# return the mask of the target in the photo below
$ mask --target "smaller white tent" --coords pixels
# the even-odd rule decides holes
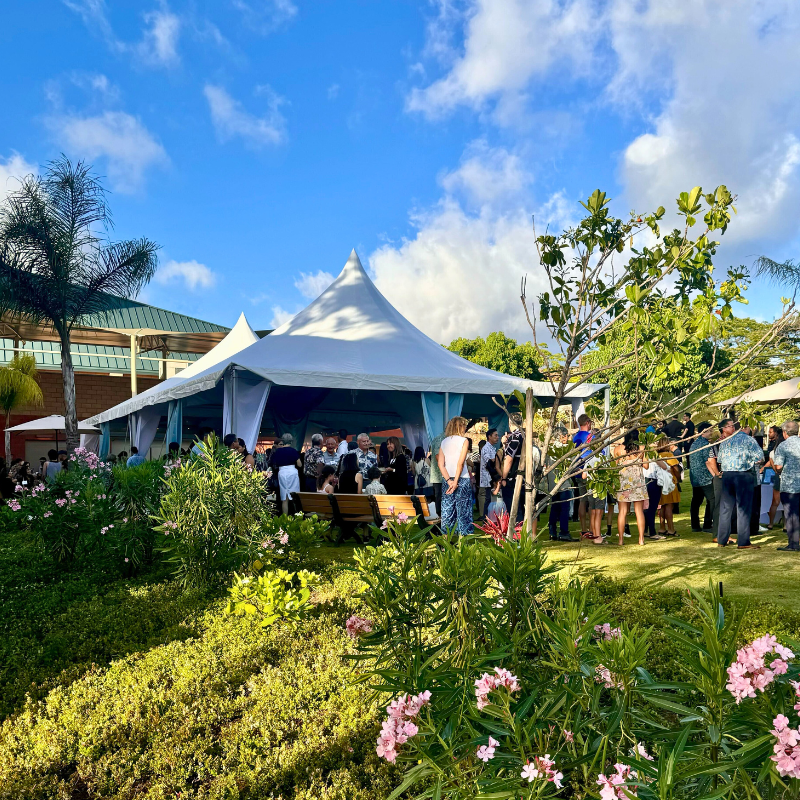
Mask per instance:
[[[778,382],[763,388],[745,393],[737,397],[713,404],[718,407],[727,407],[743,402],[768,403],[777,403],[795,400],[800,400],[800,376],[787,380]]]
[[[56,431],[60,432],[65,431],[65,420],[64,416],[58,415],[52,415],[38,419],[33,420],[8,428],[8,432],[15,433],[51,432]],[[78,422],[78,432],[81,434],[98,434],[100,429],[95,426],[84,422]]]

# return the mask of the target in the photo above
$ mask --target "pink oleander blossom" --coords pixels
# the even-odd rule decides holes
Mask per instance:
[[[562,788],[562,784],[563,774],[556,769],[555,762],[547,755],[534,757],[532,761],[528,761],[523,768],[521,773],[521,777],[530,783],[537,779],[542,779],[553,783],[558,789]]]
[[[485,763],[494,758],[496,748],[499,746],[499,742],[489,735],[488,745],[483,745],[478,747],[476,752],[477,758]]]
[[[600,787],[600,796],[601,800],[629,800],[629,796],[638,797],[634,788],[625,785],[628,781],[636,778],[638,774],[627,765],[617,763],[615,766],[615,772],[609,776],[602,774],[598,775],[597,783]]]
[[[418,734],[418,726],[411,720],[418,715],[421,708],[430,702],[431,692],[426,690],[418,695],[411,697],[403,695],[393,701],[387,708],[387,719],[383,722],[381,733],[377,740],[376,754],[391,763],[395,762],[398,752],[398,746],[406,743],[408,739]]]
[[[362,635],[371,633],[373,631],[374,623],[370,620],[354,615],[346,620],[346,629],[347,633],[351,638],[356,639]]]
[[[14,499],[10,499],[7,504],[10,509],[15,512],[21,510],[22,507],[20,503]]]
[[[729,679],[726,686],[739,704],[744,698],[755,698],[757,691],[763,692],[776,676],[785,674],[788,670],[788,661],[794,658],[794,653],[779,643],[773,635],[767,634],[755,640],[749,645],[737,651],[737,659],[727,669]],[[770,661],[769,668],[765,665],[765,658],[769,653],[779,656]]]
[[[614,688],[619,689],[624,689],[624,683],[621,677],[612,673],[608,668],[601,664],[599,664],[595,670],[595,681],[604,684],[605,688],[612,689]]]
[[[43,514],[44,519],[52,516],[52,512],[50,511],[48,511]]]
[[[631,752],[633,756],[649,761],[654,761],[654,758],[647,752],[644,744],[640,742],[633,747]]]
[[[574,736],[571,730],[564,730],[563,733],[564,738],[566,742],[570,743],[574,742]]]
[[[283,534],[279,539],[280,544],[286,546],[284,545],[288,545],[289,541],[289,537],[287,533],[283,533]]]
[[[774,746],[774,754],[771,759],[776,765],[779,776],[800,779],[800,729],[790,728],[788,718],[780,714],[774,719],[772,734],[777,740]]]
[[[409,518],[407,514],[403,512],[402,512],[397,515],[398,522],[403,523],[407,522]]]
[[[56,505],[60,507],[66,506],[67,500],[63,498],[59,498],[55,500]]]
[[[513,693],[520,689],[519,679],[506,669],[497,667],[495,670],[495,676],[485,672],[480,678],[475,681],[475,690],[477,701],[477,706],[480,711],[487,706],[490,702],[488,698],[490,692],[501,687],[507,688],[509,692]]]
[[[609,622],[604,624],[595,626],[594,629],[596,637],[602,640],[610,641],[621,637],[622,633],[620,627],[612,628]]]

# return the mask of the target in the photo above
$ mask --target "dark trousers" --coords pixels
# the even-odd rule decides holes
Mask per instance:
[[[436,506],[436,510],[437,514],[441,515],[442,484],[441,481],[437,483],[432,483],[431,486],[433,493],[433,499]]]
[[[759,531],[761,511],[761,487],[757,480],[753,490],[753,498],[751,508],[749,531],[751,537],[757,535]]]
[[[711,529],[713,520],[713,511],[715,503],[715,496],[713,483],[703,486],[693,486],[690,510],[691,526],[692,530],[699,530],[701,526],[699,514],[700,508],[704,500],[706,504],[704,514],[703,529]]]
[[[549,532],[551,538],[557,538],[560,525],[560,532],[562,536],[569,536],[570,507],[569,502],[571,498],[571,490],[563,490],[552,495],[551,503],[549,513]]]
[[[304,475],[304,492],[316,492],[317,488],[317,480],[315,477]]]
[[[800,549],[800,493],[795,493],[781,492],[780,495],[785,521],[784,525],[788,540],[788,546],[796,549]]]
[[[738,547],[750,546],[750,517],[752,508],[754,477],[752,471],[729,471],[722,474],[722,496],[720,510],[719,527],[717,536],[719,545],[726,545],[731,535],[731,522],[735,510],[737,521],[737,533]]]
[[[510,515],[513,500],[514,488],[516,480],[507,479],[505,486],[502,486],[502,496],[508,512]],[[524,510],[525,504],[524,493],[520,492],[519,503],[517,511],[517,522],[522,521],[524,517]]]
[[[718,533],[722,496],[722,477],[712,477],[712,486],[714,493],[714,507],[712,521],[712,527],[713,535],[716,539]]]
[[[648,507],[645,511],[645,531],[646,535],[656,535],[655,519],[657,515],[659,502],[662,492],[662,488],[657,480],[646,480],[646,487],[648,495]]]

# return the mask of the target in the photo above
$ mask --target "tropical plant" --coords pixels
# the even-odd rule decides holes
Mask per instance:
[[[310,600],[312,590],[319,581],[319,576],[306,570],[302,570],[296,573],[283,570],[267,571],[254,578],[235,574],[233,584],[229,591],[230,597],[225,613],[236,616],[258,616],[261,627],[268,627],[281,620],[297,624],[307,615],[311,607]]]
[[[212,435],[205,441],[198,444],[198,453],[177,469],[173,469],[165,480],[166,486],[158,512],[154,517],[156,528],[163,536],[162,550],[170,563],[175,564],[175,574],[184,586],[205,586],[223,574],[237,567],[242,557],[242,547],[258,538],[263,517],[268,513],[263,473],[248,469],[239,454],[225,447]]]
[[[741,626],[735,613],[726,616],[718,591],[711,585],[705,594],[692,592],[686,616],[661,618],[658,635],[666,634],[680,666],[681,681],[659,681],[648,669],[655,629],[614,620],[588,585],[575,581],[565,584],[554,578],[535,544],[523,537],[519,543],[464,537],[454,546],[414,527],[391,522],[386,545],[356,553],[357,571],[367,587],[361,599],[367,611],[348,620],[347,632],[358,641],[361,681],[392,698],[375,750],[381,757],[408,767],[392,798],[411,790],[414,797],[459,800],[600,796],[604,800],[714,800],[718,798],[796,797],[800,785],[799,672],[793,651],[772,635],[761,636],[743,648],[737,646]]]
[[[70,347],[70,330],[84,319],[109,308],[117,296],[134,296],[153,276],[157,267],[157,245],[145,238],[112,243],[105,236],[113,225],[103,186],[84,162],[73,164],[64,155],[46,166],[43,176],[28,176],[22,180],[20,188],[8,194],[0,211],[0,310],[36,324],[51,324],[60,341],[67,446],[70,452],[79,445],[76,408],[74,371]]]
[[[15,409],[26,406],[41,406],[43,402],[43,395],[40,387],[36,379],[37,373],[35,357],[29,354],[22,354],[16,353],[8,364],[0,368],[0,409],[4,416],[5,424],[4,451],[7,462],[11,459],[9,426],[11,414]]]

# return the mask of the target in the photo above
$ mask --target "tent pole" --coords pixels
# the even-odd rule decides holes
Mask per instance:
[[[138,394],[137,385],[137,367],[136,362],[138,345],[137,344],[137,334],[131,334],[130,337],[131,365],[130,369],[131,385],[131,396],[134,397]]]
[[[608,427],[610,423],[610,387],[606,387],[604,391],[604,427]]]
[[[449,419],[449,392],[445,392],[444,401],[444,420],[445,430]]]

